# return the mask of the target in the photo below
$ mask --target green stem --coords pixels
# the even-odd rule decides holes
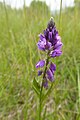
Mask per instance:
[[[46,62],[46,66],[43,74],[43,78],[41,86],[40,94],[39,101],[39,120],[41,120],[41,116],[42,106],[42,97],[43,85],[46,73],[48,64],[49,62],[49,52],[51,51],[48,51],[47,56]]]
[[[42,106],[42,98],[41,100],[42,96],[42,92],[43,86],[42,84],[40,93],[39,106],[39,120],[41,120],[41,116]]]
[[[61,0],[60,4],[60,8],[59,19],[59,28],[61,28],[61,24],[62,12],[62,0]]]

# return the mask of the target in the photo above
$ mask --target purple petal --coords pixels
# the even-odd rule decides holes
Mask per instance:
[[[56,35],[53,35],[52,41],[51,41],[54,46],[59,40],[56,38]]]
[[[54,74],[54,72],[56,69],[56,65],[51,62],[50,67],[51,72]]]
[[[46,40],[44,36],[41,34],[40,35],[40,39],[37,45],[39,49],[45,51],[45,50],[49,50],[51,48],[52,44]]]
[[[38,48],[41,50],[45,50],[46,40],[45,38],[41,39],[40,39],[37,44]]]
[[[45,49],[46,41],[45,37],[41,34],[40,35],[40,39],[37,44],[37,45],[39,49],[44,51]]]
[[[56,36],[55,36],[57,40],[57,41],[61,41],[61,38],[57,33]]]
[[[44,35],[47,40],[48,38],[49,29],[45,29],[47,30],[44,30]]]
[[[55,32],[55,31],[54,27],[52,30],[53,36]]]
[[[55,44],[54,49],[60,50],[62,47],[63,43],[60,41],[59,41]]]
[[[62,53],[62,51],[58,50],[53,50],[55,51],[51,51],[50,56],[52,57],[56,57],[61,55]]]
[[[52,32],[49,32],[48,37],[51,42],[52,40]]]
[[[48,70],[47,71],[47,76],[50,81],[53,81],[54,79],[53,74],[50,69]]]
[[[49,42],[46,42],[45,48],[48,50],[50,50],[52,46],[53,45]]]
[[[44,35],[40,34],[39,36],[41,41],[42,40],[45,38]]]
[[[44,66],[45,65],[45,61],[43,60],[39,61],[36,65],[36,68],[39,68]]]
[[[40,70],[38,72],[38,76],[42,75],[43,72]]]
[[[55,26],[52,30],[53,36],[59,35],[58,34],[58,32]]]

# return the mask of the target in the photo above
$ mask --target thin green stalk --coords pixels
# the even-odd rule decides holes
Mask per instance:
[[[59,28],[61,28],[61,18],[62,14],[61,16],[62,10],[62,0],[61,0],[60,4],[60,8],[59,19]]]
[[[48,64],[49,62],[49,51],[47,54],[46,65],[43,76],[43,78],[41,86],[40,96],[39,101],[39,120],[41,120],[41,116],[42,106],[42,97],[43,85],[46,73]]]
[[[9,41],[11,37],[10,35],[10,31],[9,20],[7,8],[5,2],[5,0],[3,1],[4,3],[4,7],[6,20],[6,24],[8,32],[8,35],[9,39],[8,37]]]
[[[41,100],[42,96],[42,92],[43,86],[42,84],[40,93],[39,106],[39,120],[41,120],[41,115],[42,107],[41,109],[42,105],[42,98]],[[42,83],[43,83],[43,82],[42,81]]]
[[[80,74],[78,73],[80,73],[77,61],[74,55],[74,60],[77,72],[77,78],[78,90],[79,102],[79,108],[80,106]]]
[[[78,86],[79,98],[79,108],[80,106],[80,77],[79,72],[80,74],[79,69],[78,67],[77,73],[78,71],[77,75],[78,73]]]

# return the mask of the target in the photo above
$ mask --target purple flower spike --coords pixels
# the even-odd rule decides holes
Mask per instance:
[[[45,65],[45,61],[43,60],[39,61],[36,65],[36,68],[39,68],[44,66]]]
[[[40,69],[38,72],[38,76],[42,75],[42,71]]]
[[[51,62],[50,67],[51,72],[54,74],[54,72],[56,69],[56,65]]]
[[[43,52],[47,55],[43,55],[45,56],[45,61],[43,60],[39,61],[36,65],[36,68],[40,68],[44,66],[45,64],[45,68],[38,71],[38,76],[42,75],[43,73],[43,83],[42,81],[44,88],[48,88],[48,81],[50,80],[51,82],[54,81],[54,73],[56,70],[56,65],[51,62],[50,61],[51,56],[52,58],[60,56],[62,53],[61,49],[63,45],[63,43],[61,41],[61,37],[60,37],[57,29],[56,28],[55,23],[52,17],[51,17],[50,21],[48,23],[47,27],[44,31],[44,33],[39,35],[40,38],[37,44],[39,50],[45,51]]]
[[[54,77],[52,72],[49,68],[49,70],[47,70],[47,76],[50,81],[53,81],[54,79]]]
[[[61,55],[62,53],[62,51],[58,50],[53,50],[55,51],[51,51],[50,56],[53,57],[57,57]]]

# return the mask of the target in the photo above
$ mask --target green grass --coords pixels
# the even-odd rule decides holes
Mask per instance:
[[[37,106],[38,100],[33,90],[32,89],[32,81],[35,75],[37,75],[36,72],[35,66],[36,62],[40,59],[41,55],[37,48],[36,44],[39,39],[38,34],[42,32],[46,27],[47,23],[50,19],[51,15],[45,6],[45,5],[37,7],[31,7],[26,10],[25,6],[23,10],[13,10],[10,8],[3,5],[0,5],[0,120],[37,120]],[[55,80],[54,87],[51,94],[47,99],[46,110],[47,108],[46,114],[46,118],[48,118],[44,120],[80,120],[80,68],[80,14],[79,9],[75,7],[71,9],[69,8],[61,12],[60,10],[60,15],[57,14],[53,16],[58,30],[59,30],[60,36],[62,37],[62,41],[64,45],[63,48],[63,55],[60,57],[53,60],[57,65],[57,69],[55,75]],[[45,110],[45,105],[44,108]]]

